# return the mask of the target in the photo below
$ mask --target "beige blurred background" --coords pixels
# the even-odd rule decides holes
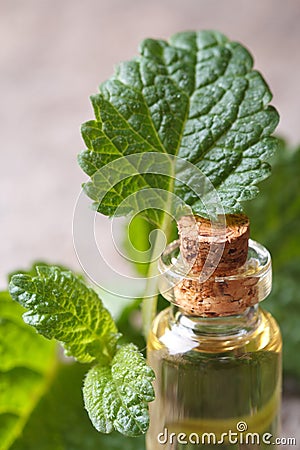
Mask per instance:
[[[5,276],[9,271],[22,267],[26,268],[33,260],[40,259],[66,264],[76,269],[80,268],[72,244],[72,212],[82,183],[86,178],[77,165],[76,156],[83,146],[79,130],[81,123],[93,117],[88,97],[95,92],[99,83],[111,75],[115,64],[136,55],[139,42],[146,37],[165,38],[176,32],[191,29],[216,29],[245,44],[255,56],[255,67],[261,71],[269,83],[274,95],[273,103],[282,115],[278,131],[294,145],[300,143],[299,108],[300,30],[300,0],[85,0],[0,0],[0,107],[1,121],[0,209],[1,243],[0,278],[1,288],[5,286]],[[300,422],[300,401],[295,396],[284,403],[284,433],[299,436]]]

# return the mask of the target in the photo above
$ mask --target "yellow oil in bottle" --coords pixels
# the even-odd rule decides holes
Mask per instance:
[[[253,329],[240,331],[233,335],[200,336],[194,331],[189,336],[180,334],[182,325],[174,323],[174,314],[169,308],[156,317],[148,343],[148,360],[156,375],[155,387],[156,399],[150,406],[151,423],[147,438],[147,450],[192,448],[212,448],[233,449],[244,449],[269,448],[268,441],[274,442],[278,432],[278,415],[281,393],[281,335],[278,327],[271,315],[259,309],[255,312],[256,322]],[[188,443],[177,442],[180,433],[186,434],[179,439]],[[232,431],[231,442],[228,437],[223,434]],[[269,433],[273,437],[265,436],[266,443],[262,442],[263,435]],[[242,318],[234,318],[235,325]],[[197,440],[195,433],[199,438],[199,446],[197,447]],[[243,433],[243,423],[247,429]]]
[[[281,393],[281,336],[279,328],[273,317],[256,305],[249,308],[239,315],[233,316],[210,318],[188,316],[177,306],[173,305],[160,313],[155,319],[148,341],[147,353],[150,366],[154,369],[156,375],[155,386],[156,399],[150,406],[150,426],[147,436],[147,450],[177,449],[204,449],[251,450],[275,448],[279,430],[279,416]]]

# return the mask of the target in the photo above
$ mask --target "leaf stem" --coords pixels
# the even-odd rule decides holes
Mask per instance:
[[[146,341],[150,330],[151,325],[156,313],[158,293],[158,258],[154,258],[150,263],[147,275],[147,281],[142,304],[142,313],[143,333]],[[173,176],[170,176],[171,181],[166,210],[164,212],[162,222],[160,229],[162,233],[157,234],[153,248],[152,255],[158,254],[158,250],[162,248],[162,236],[165,235],[165,242],[169,241],[171,229],[171,207],[172,195],[174,180]]]

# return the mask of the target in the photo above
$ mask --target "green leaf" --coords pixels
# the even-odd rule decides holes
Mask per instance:
[[[21,274],[25,274],[33,276],[37,275],[36,274],[36,267],[39,266],[50,266],[46,261],[35,261],[29,269],[18,269],[8,274],[7,278],[9,283],[14,275]],[[60,270],[65,271],[69,271],[69,268],[65,266],[58,264],[51,264],[52,267],[53,266],[58,267]],[[76,273],[76,276],[82,280],[83,282],[85,279],[82,273]]]
[[[122,448],[126,450],[145,450],[144,437],[134,438],[125,437],[115,432],[108,436],[98,433],[92,425],[84,409],[81,387],[83,378],[86,371],[86,366],[76,363],[63,364],[57,360],[56,344],[37,334],[33,328],[25,324],[22,318],[24,308],[12,300],[8,292],[0,292],[0,321],[1,327],[0,344],[0,450],[118,450]]]
[[[144,437],[132,438],[127,437],[114,432],[109,435],[98,433],[92,425],[84,408],[81,387],[82,389],[82,380],[86,371],[86,366],[76,363],[73,364],[59,365],[56,375],[44,396],[41,399],[31,415],[22,433],[8,450],[120,450],[121,448],[125,450],[145,450]]]
[[[11,299],[8,293],[0,292],[0,319],[3,332],[0,336],[0,440],[1,450],[83,450],[96,450],[100,448],[104,450],[119,450],[122,446],[125,450],[144,449],[143,439],[131,439],[114,433],[109,436],[101,435],[93,428],[83,407],[83,401],[81,393],[82,380],[87,367],[77,364],[58,365],[56,358],[56,345],[36,333],[33,328],[25,324],[22,319],[23,308]]]
[[[274,161],[272,179],[264,181],[262,195],[247,205],[247,212],[251,220],[251,233],[253,237],[263,243],[271,252],[273,263],[273,291],[264,306],[272,312],[279,322],[282,331],[284,344],[283,348],[284,370],[289,373],[300,377],[300,359],[294,356],[298,353],[300,342],[300,331],[299,327],[300,317],[300,296],[299,292],[300,264],[299,250],[300,246],[300,199],[298,194],[300,183],[300,147],[296,151],[292,151],[283,145],[280,153]]]
[[[193,164],[209,178],[219,195],[226,213],[240,212],[242,208],[241,202],[253,198],[258,192],[256,184],[270,174],[270,167],[265,161],[277,147],[277,139],[270,137],[278,122],[278,115],[275,109],[268,105],[272,97],[270,91],[261,74],[253,69],[252,57],[242,45],[230,41],[222,34],[212,31],[178,33],[168,41],[148,39],[141,44],[139,57],[120,65],[111,79],[101,84],[99,93],[91,97],[95,118],[82,126],[82,135],[87,147],[79,156],[79,164],[91,178],[91,182],[85,185],[85,191],[94,201],[99,212],[109,216],[126,214],[137,206],[134,201],[130,204],[126,200],[132,193],[147,189],[159,189],[174,192],[197,214],[206,216],[207,212],[201,200],[193,191],[191,187],[181,181],[173,182],[172,176],[178,177],[180,168],[167,155],[175,155]],[[148,168],[143,174],[139,169],[140,159],[109,166],[109,173],[101,174],[96,172],[124,155],[128,157],[147,153]],[[152,173],[156,163],[158,154],[165,155],[166,172]],[[120,171],[127,177],[115,184],[114,180],[119,179]],[[157,214],[155,220],[162,221],[162,214]],[[156,192],[156,201],[161,204],[160,195]],[[191,184],[198,184],[195,178]],[[189,173],[183,180],[188,181]]]
[[[70,272],[62,270],[57,267],[45,266],[36,266],[37,276],[32,276],[25,274],[13,275],[9,286],[12,297],[28,310],[23,316],[25,322],[35,327],[39,333],[49,339],[54,338],[63,343],[67,354],[73,356],[80,362],[87,363],[95,360],[103,364],[108,363],[114,355],[117,341],[120,336],[113,320],[97,295],[93,290],[85,285],[83,281]]]
[[[96,429],[104,433],[111,433],[114,429],[128,436],[137,436],[147,431],[149,424],[149,416],[147,403],[154,400],[154,392],[152,382],[154,378],[154,374],[151,368],[147,366],[143,357],[138,351],[136,346],[132,344],[128,344],[120,347],[113,360],[111,367],[97,365],[90,370],[86,377],[83,390],[85,405],[91,420]]]
[[[43,394],[47,390],[55,371],[56,351],[56,346],[54,342],[50,342],[37,334],[32,328],[25,325],[21,316],[24,309],[12,300],[8,292],[0,292],[0,323],[1,327],[0,342],[0,440],[1,450],[7,450],[21,433],[32,412]]]
[[[116,413],[118,417],[109,416],[113,421],[116,430],[129,436],[136,436],[146,432],[149,422],[147,402],[153,400],[154,394],[151,382],[154,376],[152,370],[147,366],[144,358],[133,344],[122,345],[117,351],[117,345],[120,335],[109,313],[103,306],[95,291],[87,287],[83,281],[70,272],[57,267],[45,266],[36,266],[37,276],[26,274],[20,274],[12,276],[10,284],[10,292],[13,298],[23,306],[29,309],[23,316],[24,320],[47,338],[54,338],[62,342],[69,354],[74,356],[81,362],[89,362],[94,361],[98,363],[88,374],[85,392],[88,394],[91,390],[97,393],[100,387],[105,393],[105,402],[113,393],[112,388],[117,389],[114,395],[119,396],[120,404],[116,401],[113,405],[105,407],[115,409],[108,414]],[[97,424],[97,430],[103,431],[94,419],[105,414],[101,409],[99,394],[94,400],[89,397],[87,401],[93,402],[91,410],[93,424]],[[95,377],[96,372],[99,378]]]

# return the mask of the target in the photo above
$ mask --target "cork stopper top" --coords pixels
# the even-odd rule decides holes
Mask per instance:
[[[167,248],[161,259],[159,267],[162,274],[160,285],[161,293],[173,303],[177,305],[187,314],[205,317],[215,317],[242,314],[248,307],[257,303],[269,294],[271,287],[271,261],[270,256],[266,249],[253,241],[249,240],[249,221],[246,215],[227,215],[223,227],[218,223],[213,225],[209,220],[194,216],[183,216],[178,223],[179,235],[180,239]],[[177,250],[181,250],[179,254],[175,256]]]
[[[180,240],[180,249],[182,256],[186,263],[191,265],[191,273],[198,274],[203,270],[205,263],[207,268],[211,268],[215,275],[227,275],[233,272],[245,264],[248,252],[248,242],[250,234],[249,227],[249,220],[247,216],[242,214],[231,214],[226,216],[224,222],[220,222],[212,223],[207,219],[196,216],[183,216],[178,222],[178,228]]]

